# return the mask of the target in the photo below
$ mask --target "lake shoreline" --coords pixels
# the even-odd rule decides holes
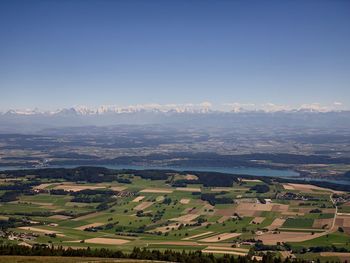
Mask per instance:
[[[102,167],[115,170],[171,170],[177,172],[213,172],[231,174],[250,176],[257,177],[276,179],[284,179],[294,181],[302,181],[311,183],[314,182],[323,182],[337,184],[341,184],[350,185],[350,181],[342,180],[332,180],[321,178],[308,177],[299,172],[295,170],[287,169],[273,169],[267,168],[245,167],[198,167],[190,166],[192,167],[176,166],[156,166],[134,165],[80,165],[51,165],[39,167],[0,166],[0,171],[13,170],[25,170],[23,169],[31,170],[35,169],[66,168],[68,169],[80,167]]]

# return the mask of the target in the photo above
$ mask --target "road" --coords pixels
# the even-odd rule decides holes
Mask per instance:
[[[332,197],[333,193],[331,194],[330,195],[330,199],[331,201],[335,207],[335,212],[334,217],[331,228],[326,232],[333,232],[337,230],[335,229],[334,229],[336,221],[338,211],[338,207],[337,207],[336,203]]]

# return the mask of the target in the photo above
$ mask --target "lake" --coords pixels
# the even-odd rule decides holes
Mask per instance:
[[[91,165],[94,166],[104,167],[112,169],[132,169],[136,170],[155,169],[170,169],[178,171],[200,171],[217,172],[237,174],[242,174],[258,176],[279,177],[296,177],[300,174],[291,170],[282,170],[263,168],[238,167],[187,167],[179,166],[175,167],[171,166],[155,166],[133,165]],[[0,166],[0,171],[3,170],[28,169],[34,169],[32,168],[25,167],[7,166],[9,167]],[[62,165],[60,166],[49,166],[43,168],[73,168],[81,165]]]

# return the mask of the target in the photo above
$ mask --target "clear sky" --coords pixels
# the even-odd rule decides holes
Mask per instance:
[[[22,0],[0,0],[0,109],[36,107],[50,109],[78,105],[97,106],[103,104],[125,105],[151,103],[199,103],[207,100],[215,104],[238,102],[245,103],[270,103],[294,105],[308,103],[330,104],[340,102],[350,109],[350,0],[279,0],[273,1],[195,0],[124,0],[80,0]]]

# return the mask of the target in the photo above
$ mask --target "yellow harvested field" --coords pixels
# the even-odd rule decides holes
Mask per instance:
[[[140,193],[171,193],[174,191],[170,189],[158,188],[146,188],[148,189],[141,190]]]
[[[249,203],[239,203],[236,209],[238,212],[242,210],[246,210],[263,211],[271,211],[273,207],[273,204],[267,204]]]
[[[198,217],[200,216],[197,214],[187,214],[176,218],[169,219],[172,221],[177,221],[183,223],[188,223],[197,218]]]
[[[251,224],[255,224],[253,223],[258,224],[259,224],[263,222],[265,219],[265,217],[255,217],[250,223]]]
[[[273,204],[269,203],[265,204],[251,203],[241,203],[236,207],[236,211],[239,215],[248,216],[252,216],[257,215],[253,212],[261,211],[260,212],[264,211],[268,211],[281,212],[288,211],[288,205],[280,204]]]
[[[257,179],[242,179],[243,182],[263,182],[261,180]]]
[[[187,180],[198,180],[198,177],[196,175],[188,174],[183,177]]]
[[[204,253],[217,254],[227,254],[241,256],[245,256],[248,254],[244,252],[231,251],[227,250],[219,250],[204,249],[204,250],[200,251]]]
[[[47,218],[51,219],[66,220],[71,218],[71,217],[63,215],[54,215]]]
[[[145,198],[145,196],[140,196],[136,197],[136,198],[131,201],[133,202],[139,202]]]
[[[86,238],[85,243],[99,244],[114,245],[119,245],[124,244],[130,242],[129,240],[121,239],[103,238],[90,238],[92,239],[87,239]]]
[[[180,201],[181,204],[189,204],[190,200],[191,199],[186,198],[182,198]]]
[[[188,187],[177,187],[176,190],[178,191],[193,192],[201,192],[201,189],[200,188]]]
[[[135,207],[134,206],[134,210],[139,211],[144,210],[149,207],[154,203],[152,202],[141,202],[140,204]]]
[[[199,240],[201,242],[218,242],[232,238],[236,237],[241,235],[241,233],[224,233],[220,234],[206,238]]]
[[[337,215],[342,216],[350,216],[350,213],[339,213],[338,211]]]
[[[124,186],[112,186],[110,189],[114,191],[115,191],[119,192],[124,190],[128,188]]]
[[[248,203],[241,203],[237,206],[236,210],[238,214],[241,214],[242,210],[243,212],[252,211],[268,211],[281,212],[288,211],[288,205],[276,204],[266,204]]]
[[[49,234],[58,234],[61,232],[50,230],[34,227],[18,227],[18,229],[29,231],[42,233]]]
[[[186,241],[167,241],[163,242],[153,242],[148,244],[157,244],[172,246],[199,246],[201,245],[196,242]]]
[[[189,240],[197,238],[208,235],[214,233],[211,231],[207,231],[209,232],[206,232],[195,235],[182,239],[184,240]]]
[[[96,227],[104,225],[103,223],[94,223],[85,225],[82,226],[74,228],[78,230],[83,230],[87,228],[94,227]]]
[[[309,232],[279,232],[275,234],[271,232],[270,232],[257,236],[256,238],[263,241],[264,244],[269,245],[276,245],[278,241],[279,242],[301,242],[317,238],[325,234],[326,233],[321,233],[313,234]]]
[[[287,190],[296,190],[306,192],[311,192],[318,191],[329,192],[338,193],[340,194],[345,192],[340,191],[336,191],[331,189],[325,188],[320,187],[308,184],[299,184],[289,183],[287,184],[283,184],[283,187]]]
[[[288,184],[283,184],[283,188],[286,190],[294,190],[296,189],[292,186]]]
[[[333,252],[322,252],[319,254],[323,257],[336,257],[341,258],[342,261],[349,260],[350,260],[350,253]]]
[[[59,183],[44,183],[33,187],[33,189],[37,190],[41,190],[45,189],[50,186],[52,185],[56,185]]]
[[[175,230],[179,228],[180,224],[170,224],[167,226],[158,227],[151,231],[149,232],[160,232],[164,233],[172,231],[173,229]]]
[[[244,252],[248,253],[249,251],[249,249],[243,248],[233,248],[230,246],[222,246],[212,245],[207,247],[204,249],[217,250],[229,250],[233,251]]]
[[[276,218],[271,224],[271,225],[267,227],[269,230],[273,230],[279,228],[283,225],[286,220],[287,219]]]
[[[33,246],[25,242],[22,242],[17,245],[28,247],[30,248]]]
[[[279,253],[281,254],[282,258],[286,259],[287,258],[292,257],[290,258],[295,258],[295,257],[294,253],[293,255],[291,251],[280,251]]]
[[[78,185],[72,184],[70,185],[66,184],[62,184],[55,187],[55,189],[61,189],[63,190],[72,192],[76,192],[88,189],[93,190],[106,188],[102,186],[98,186],[82,185]]]

